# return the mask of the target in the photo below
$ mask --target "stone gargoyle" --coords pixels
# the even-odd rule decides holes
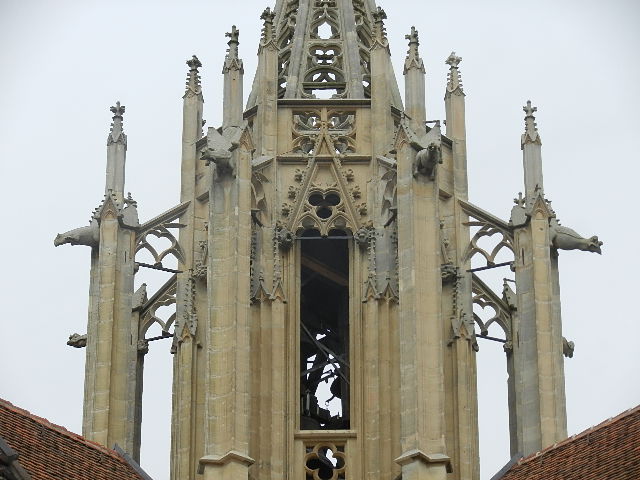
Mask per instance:
[[[436,169],[437,165],[443,162],[442,158],[440,122],[434,120],[435,125],[421,138],[416,141],[413,145],[418,151],[413,163],[413,174],[415,179],[419,175],[423,175],[432,180],[435,178]]]
[[[575,347],[575,343],[573,341],[569,341],[564,337],[562,337],[562,339],[563,355],[568,358],[572,358],[574,354]]]
[[[213,162],[218,173],[229,173],[233,175],[235,172],[235,163],[232,157],[232,153],[228,150],[207,148],[201,155],[201,159],[206,161],[208,164]]]
[[[75,333],[69,336],[69,339],[66,344],[75,348],[82,348],[86,347],[87,343],[87,334],[81,335],[77,333]]]
[[[551,244],[554,248],[562,250],[579,250],[592,252],[601,254],[601,246],[603,242],[599,240],[597,236],[593,236],[589,238],[585,238],[581,236],[573,230],[567,227],[560,225],[557,220],[552,218],[550,224],[550,232]]]
[[[92,247],[98,246],[99,242],[99,227],[97,222],[94,218],[88,226],[77,228],[56,236],[54,240],[54,246],[58,246],[66,244],[77,245],[84,245]]]
[[[214,163],[218,176],[229,174],[234,178],[236,171],[236,167],[232,152],[237,146],[241,130],[234,127],[229,127],[222,133],[214,128],[209,128],[207,136],[207,148],[202,152],[201,157],[207,164]]]
[[[416,155],[413,166],[413,176],[416,177],[421,174],[433,179],[435,176],[436,165],[442,163],[441,147],[434,142],[428,145],[427,148],[420,150]]]

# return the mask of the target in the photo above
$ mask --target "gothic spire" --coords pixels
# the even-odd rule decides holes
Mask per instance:
[[[374,22],[373,21],[374,29],[374,41],[378,42],[383,46],[388,46],[387,42],[386,29],[383,21],[387,19],[386,13],[381,7],[377,7],[377,9],[372,14]]]
[[[412,25],[410,34],[404,36],[409,42],[409,49],[405,61],[403,73],[405,77],[405,111],[410,119],[410,124],[413,130],[416,134],[423,135],[426,133],[425,127],[426,115],[425,70],[423,60],[420,58],[418,48],[419,44],[418,31]]]
[[[419,41],[418,32],[414,26],[411,27],[411,34],[405,35],[405,39],[409,40],[409,49],[405,60],[404,69],[404,74],[406,74],[410,68],[415,68],[424,73],[425,69],[423,61],[420,57],[418,48],[419,46]]]
[[[388,50],[383,21],[386,17],[383,10],[376,8],[373,0],[278,0],[274,10],[266,9],[261,17],[264,22],[260,49],[271,43],[278,51],[278,98],[348,98],[361,99],[370,98],[371,78],[371,47],[380,40]],[[399,109],[403,106],[393,73],[390,68],[383,77],[392,85],[392,104]],[[265,80],[257,77],[250,97],[246,108],[256,106],[259,84]],[[374,26],[374,15],[378,23]]]
[[[532,107],[532,104],[530,100],[528,100],[526,105],[523,107],[523,111],[526,113],[525,118],[525,131],[521,138],[521,145],[524,149],[524,145],[528,143],[533,143],[541,145],[541,139],[537,129],[537,125],[535,122],[535,117],[533,114],[537,111],[537,107]]]
[[[243,104],[243,76],[244,72],[242,60],[238,57],[239,31],[234,24],[230,32],[225,33],[225,36],[229,38],[227,52],[222,72],[224,76],[223,117],[223,130],[232,126],[240,126],[242,122]]]
[[[543,178],[541,152],[541,140],[533,114],[537,111],[537,107],[532,107],[532,103],[529,99],[523,109],[525,113],[525,131],[521,137],[521,148],[523,152],[523,163],[525,186],[525,196],[528,206],[534,202],[538,195],[544,195],[543,184]]]
[[[115,105],[109,108],[113,114],[111,126],[107,141],[107,159],[105,189],[105,195],[115,195],[116,201],[122,204],[124,197],[125,169],[127,142],[127,138],[123,129],[123,115],[126,108],[117,101]]]
[[[114,143],[121,143],[126,145],[126,136],[123,129],[123,115],[125,111],[125,106],[121,105],[119,101],[117,101],[115,106],[110,107],[110,111],[114,114],[112,118],[113,121],[111,125],[110,132],[108,138],[107,145]]]
[[[239,46],[239,31],[234,24],[230,32],[225,33],[225,36],[229,38],[227,52],[222,72],[223,74],[233,69],[238,70],[242,73],[244,73],[242,60],[239,59],[238,44]]]
[[[459,69],[459,65],[462,61],[462,57],[457,56],[455,52],[451,52],[445,63],[449,65],[450,69],[448,75],[446,91],[447,95],[458,93],[464,95],[462,81]]]
[[[187,75],[185,96],[198,95],[202,94],[199,71],[198,70],[202,65],[196,55],[193,55],[191,59],[186,62],[189,67],[189,71]]]
[[[260,19],[264,21],[263,25],[261,41],[261,45],[264,46],[271,42],[275,40],[275,28],[274,21],[276,13],[267,7],[261,15]]]

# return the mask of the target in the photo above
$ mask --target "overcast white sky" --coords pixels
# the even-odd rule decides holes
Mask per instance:
[[[181,114],[187,58],[196,53],[204,65],[202,71],[207,125],[221,124],[221,67],[226,45],[224,34],[235,23],[240,30],[240,51],[245,63],[245,95],[249,90],[255,67],[261,12],[271,1],[244,0],[240,2],[194,1],[0,0],[0,190],[5,212],[0,247],[5,256],[5,273],[0,279],[0,294],[3,298],[0,396],[71,430],[81,431],[84,352],[64,345],[70,332],[85,333],[90,249],[83,247],[53,247],[54,234],[87,224],[91,211],[102,201],[106,154],[105,143],[111,118],[108,108],[118,99],[126,106],[125,130],[128,135],[127,189],[135,195],[143,222],[178,202]],[[564,335],[576,343],[575,357],[565,363],[569,434],[573,434],[640,403],[637,299],[639,294],[637,245],[640,232],[633,202],[640,183],[638,145],[640,10],[636,1],[434,1],[378,1],[388,14],[387,29],[399,83],[406,49],[405,35],[414,24],[420,32],[421,50],[427,69],[428,117],[444,119],[443,95],[446,78],[445,59],[453,49],[464,58],[461,67],[467,98],[467,124],[471,201],[507,220],[514,196],[523,188],[519,139],[523,129],[523,104],[530,98],[538,108],[537,120],[543,143],[545,190],[562,222],[586,236],[597,234],[604,243],[602,256],[581,252],[562,252],[560,257]],[[508,460],[505,364],[500,345],[482,341],[479,360],[482,478],[486,480]],[[168,480],[171,360],[168,341],[153,343],[147,364],[142,465],[157,480]]]

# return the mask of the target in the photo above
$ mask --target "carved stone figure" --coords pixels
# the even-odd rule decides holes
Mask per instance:
[[[87,334],[81,335],[77,333],[73,333],[75,334],[70,335],[68,340],[66,344],[75,348],[82,348],[86,347],[87,343]]]
[[[599,240],[597,236],[593,236],[589,238],[584,238],[572,229],[560,225],[555,219],[551,219],[550,224],[551,243],[554,248],[564,250],[579,250],[592,252],[600,254],[602,253],[600,248],[603,242]]]
[[[565,337],[562,338],[563,342],[563,355],[568,358],[572,358],[574,353],[575,345],[576,344],[572,341],[568,341]]]
[[[201,154],[201,159],[206,161],[208,163],[214,163],[219,174],[229,173],[233,175],[235,171],[235,163],[232,157],[232,153],[227,150],[212,149],[208,148]]]
[[[371,232],[368,228],[363,227],[356,231],[354,235],[354,238],[356,242],[359,246],[361,248],[365,248],[367,247]]]
[[[280,248],[284,250],[288,250],[292,246],[295,239],[295,235],[289,230],[284,226],[279,226],[276,230],[276,240]]]
[[[431,143],[426,148],[419,151],[416,155],[413,167],[413,176],[416,177],[420,174],[426,176],[432,180],[435,176],[436,165],[442,162],[441,150],[440,146],[435,143]]]
[[[93,247],[97,246],[99,242],[99,227],[96,221],[92,220],[91,224],[87,226],[74,229],[62,234],[57,235],[54,240],[54,246],[58,246],[66,244],[77,245],[83,245]]]

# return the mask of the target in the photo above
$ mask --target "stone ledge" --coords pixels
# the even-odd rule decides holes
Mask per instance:
[[[441,453],[435,453],[427,454],[418,449],[413,449],[404,453],[394,461],[401,466],[417,461],[421,461],[427,464],[444,464],[447,473],[452,473],[452,469],[450,457]]]
[[[198,474],[203,474],[204,472],[205,466],[210,465],[216,467],[224,466],[232,462],[247,466],[250,466],[256,461],[249,456],[234,450],[232,450],[221,456],[217,455],[206,455],[199,460],[198,470]]]

